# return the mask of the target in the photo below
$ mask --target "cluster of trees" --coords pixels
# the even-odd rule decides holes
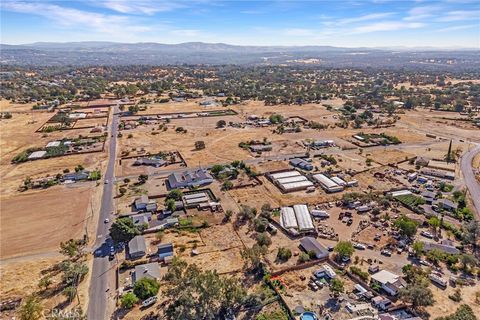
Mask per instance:
[[[231,277],[223,277],[219,275],[214,271],[203,271],[195,265],[190,265],[183,261],[175,258],[169,268],[164,278],[167,283],[167,287],[164,294],[168,300],[165,311],[165,315],[167,319],[183,319],[187,320],[204,319],[219,319],[236,314],[241,306],[249,300],[245,289],[238,279]]]
[[[126,243],[132,239],[136,236],[141,234],[141,230],[135,225],[130,217],[121,217],[116,220],[112,225],[110,229],[110,235],[113,241],[117,243],[122,242]]]
[[[160,289],[160,285],[156,279],[149,278],[145,277],[135,282],[133,292],[129,292],[123,295],[120,300],[121,305],[123,308],[130,309],[141,300],[144,300],[157,295]]]
[[[39,292],[34,293],[24,298],[18,310],[19,320],[36,320],[43,319],[45,315],[44,308],[41,300],[42,294],[54,294],[60,291],[67,299],[64,308],[76,298],[77,298],[80,305],[80,299],[78,295],[78,287],[89,271],[86,261],[86,256],[85,247],[87,243],[86,238],[81,239],[72,239],[61,243],[59,252],[66,258],[53,267],[50,271],[41,278],[38,283]],[[80,307],[76,307],[65,313],[65,317],[60,313],[57,315],[51,315],[52,319],[66,319],[74,313],[75,319],[86,320],[86,316]],[[53,277],[60,274],[60,282],[54,283]]]

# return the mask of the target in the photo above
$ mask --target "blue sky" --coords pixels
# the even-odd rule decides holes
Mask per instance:
[[[18,44],[46,41],[62,42],[83,41],[147,42],[176,43],[197,41],[249,45],[329,45],[346,47],[419,46],[480,48],[480,1],[466,0],[445,0],[441,1],[415,0],[408,1],[376,0],[269,1],[212,1],[202,0],[180,1],[144,0],[87,0],[83,1],[15,0],[1,0],[1,43]]]

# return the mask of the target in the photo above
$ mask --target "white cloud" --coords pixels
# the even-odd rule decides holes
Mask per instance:
[[[132,32],[144,32],[151,29],[147,26],[133,24],[129,17],[117,15],[108,15],[100,13],[84,11],[73,8],[64,7],[54,4],[39,2],[18,2],[9,1],[2,3],[2,10],[4,10],[41,16],[54,21],[59,25],[65,27],[78,27],[93,30],[97,32],[108,34],[120,34],[127,35]]]
[[[391,21],[382,21],[384,22],[379,22],[365,25],[354,28],[352,33],[356,34],[361,33],[369,33],[374,32],[391,31],[409,29],[417,29],[426,26],[426,24],[417,22],[413,22]]]
[[[362,22],[380,19],[388,17],[393,15],[395,13],[391,12],[387,12],[383,13],[375,13],[356,17],[341,19],[333,23],[343,25],[348,24]]]
[[[437,19],[437,21],[442,22],[453,22],[457,21],[474,20],[479,20],[480,15],[480,11],[476,10],[470,11],[462,10],[458,10],[456,11],[452,11],[448,12],[443,16]]]
[[[184,7],[184,5],[178,2],[170,1],[161,1],[139,0],[108,0],[104,1],[97,2],[95,3],[112,10],[126,14],[141,14],[152,15],[158,12],[165,12],[170,11]]]
[[[446,32],[462,30],[474,28],[479,28],[479,25],[477,24],[470,24],[468,25],[464,25],[452,26],[440,29],[439,29],[436,31],[442,32]]]
[[[403,20],[408,21],[416,21],[428,19],[433,17],[435,13],[442,9],[442,7],[438,6],[430,6],[432,5],[428,6],[415,7],[409,10],[407,16],[403,18]]]

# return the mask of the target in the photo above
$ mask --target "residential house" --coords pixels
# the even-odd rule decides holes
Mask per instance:
[[[77,181],[86,180],[89,178],[90,174],[90,172],[85,170],[84,170],[77,172],[67,173],[62,176],[62,180],[65,181]]]
[[[425,191],[421,193],[421,195],[425,201],[426,204],[432,204],[433,200],[436,198],[436,194],[433,192],[429,191]]]
[[[197,187],[209,184],[213,182],[213,178],[207,171],[202,169],[199,169],[194,171],[174,172],[168,176],[168,181],[170,188],[174,189],[179,188],[184,188]]]
[[[375,296],[371,301],[373,306],[383,311],[387,310],[392,304],[392,301],[383,296]]]
[[[398,294],[399,290],[406,286],[406,282],[400,276],[393,273],[387,270],[382,270],[372,275],[371,278],[374,282],[381,286],[381,288],[385,291],[390,295],[394,296]]]
[[[156,262],[152,262],[154,263],[149,263],[136,266],[135,267],[134,272],[132,277],[133,283],[134,283],[144,278],[148,278],[158,280],[160,280],[160,271],[159,264]]]
[[[456,255],[461,253],[461,251],[455,247],[452,241],[448,240],[444,239],[446,240],[443,240],[439,243],[428,242],[424,242],[424,249],[427,253],[428,252],[435,249],[448,254],[452,254]]]
[[[147,195],[143,195],[138,198],[135,199],[134,203],[135,209],[139,211],[141,210],[145,210],[148,203],[149,203],[149,199]]]
[[[443,198],[438,200],[437,199],[437,203],[440,208],[440,206],[444,209],[452,212],[456,210],[458,206],[455,203],[448,199]]]
[[[137,214],[130,216],[134,225],[140,227],[142,227],[146,225],[148,226],[152,218],[152,213],[150,212],[144,212],[146,213]]]
[[[146,242],[144,237],[140,235],[139,235],[130,240],[128,244],[129,251],[129,255],[130,259],[138,259],[146,255],[147,251]]]

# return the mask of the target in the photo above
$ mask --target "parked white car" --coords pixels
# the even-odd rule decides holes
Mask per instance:
[[[154,304],[157,300],[157,298],[158,297],[154,296],[152,297],[151,297],[143,301],[141,305],[143,306],[141,307],[147,307]]]

